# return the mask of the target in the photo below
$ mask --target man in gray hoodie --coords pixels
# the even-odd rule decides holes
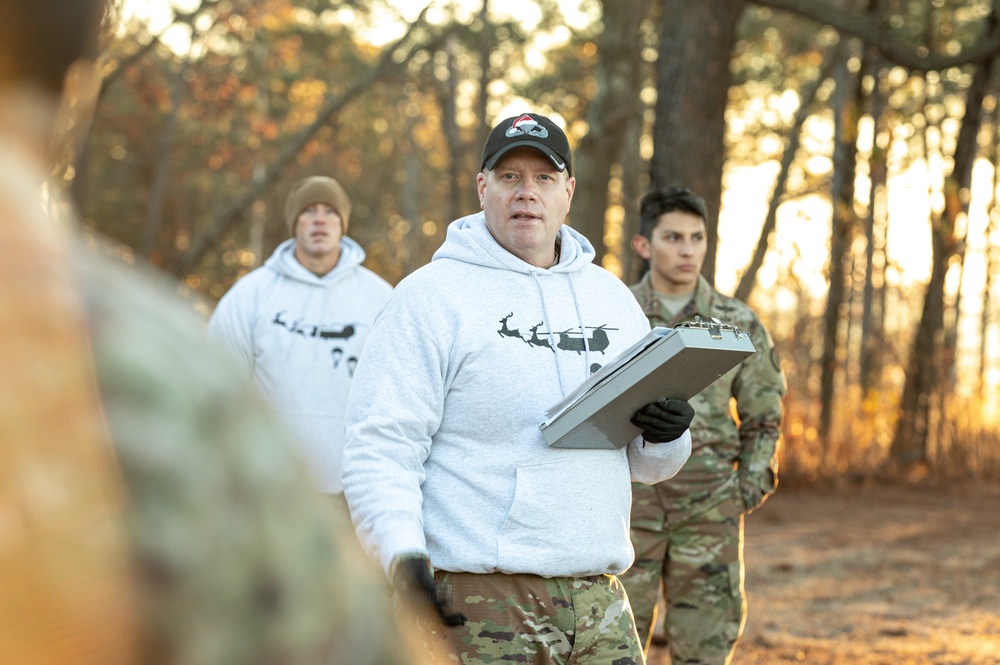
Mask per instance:
[[[548,408],[649,331],[645,316],[621,281],[592,262],[596,253],[587,239],[564,224],[575,188],[568,139],[547,117],[527,113],[500,121],[487,138],[477,182],[482,212],[454,221],[432,261],[402,281],[377,319],[356,370],[348,408],[343,484],[359,538],[404,595],[420,599],[432,613],[425,622],[428,639],[457,662],[598,663],[644,663],[628,601],[616,576],[632,565],[633,551],[629,538],[630,479],[653,483],[674,475],[690,454],[691,406],[678,400],[648,405],[629,417],[643,434],[619,450],[549,448],[539,429]]]
[[[292,237],[280,244],[264,265],[240,279],[220,301],[209,323],[208,334],[233,351],[271,402],[298,435],[317,486],[323,492],[339,497],[342,507],[341,458],[344,441],[344,410],[355,364],[375,316],[392,291],[388,283],[361,265],[366,256],[362,247],[346,235],[351,211],[351,200],[336,179],[314,175],[297,182],[290,190],[285,207],[285,222]]]

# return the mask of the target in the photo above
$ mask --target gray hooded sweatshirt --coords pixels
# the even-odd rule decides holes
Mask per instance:
[[[547,446],[539,429],[547,409],[648,331],[648,321],[624,283],[592,262],[595,252],[587,239],[566,225],[560,228],[560,261],[548,270],[531,266],[496,244],[480,213],[454,221],[432,261],[402,281],[377,319],[360,360],[348,400],[343,486],[362,545],[388,570],[393,558],[404,553],[426,553],[436,568],[453,572],[534,574],[547,577],[622,573],[633,561],[629,535],[630,479],[652,484],[676,474],[690,453],[690,433],[672,442],[644,445],[640,438],[619,450],[558,449]]]
[[[344,414],[350,382],[375,315],[391,294],[391,285],[361,265],[366,253],[360,245],[345,235],[340,242],[341,254],[334,269],[320,278],[308,270],[294,257],[295,239],[281,243],[264,265],[240,279],[221,299],[209,322],[208,335],[230,349],[252,374],[258,386],[295,433],[303,447],[303,455],[321,492],[341,493],[341,465],[344,442]]]

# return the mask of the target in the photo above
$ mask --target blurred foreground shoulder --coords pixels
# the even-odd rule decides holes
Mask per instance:
[[[116,451],[120,457],[129,501],[126,521],[138,573],[139,600],[148,630],[147,662],[224,663],[416,663],[390,606],[386,582],[362,555],[351,530],[313,486],[293,442],[231,358],[204,337],[202,322],[162,279],[82,249],[76,255],[75,264],[90,323],[98,381]]]

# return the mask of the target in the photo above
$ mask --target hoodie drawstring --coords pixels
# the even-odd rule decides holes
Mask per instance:
[[[579,325],[581,330],[584,344],[585,370],[583,380],[589,378],[591,365],[589,351],[589,342],[579,306],[579,300],[575,291],[574,281],[570,275],[566,273],[566,277],[569,281],[569,285]]]
[[[536,270],[530,270],[537,289],[541,303],[544,324],[546,328],[551,351],[553,352],[561,394],[565,396],[569,392],[565,387],[561,370],[557,342],[548,314],[543,289]],[[571,294],[573,300],[578,323],[582,335],[584,347],[584,370],[581,382],[586,380],[589,376],[590,370],[590,354],[589,344],[572,278],[570,274],[565,274],[566,279],[568,280]]]

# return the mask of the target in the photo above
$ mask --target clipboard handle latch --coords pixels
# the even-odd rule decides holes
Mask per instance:
[[[681,327],[703,329],[708,329],[710,336],[714,339],[722,339],[722,331],[732,331],[738,337],[742,336],[742,332],[735,325],[725,324],[713,317],[707,320],[703,320],[700,316],[696,316],[694,322],[683,322],[679,323],[674,327]]]

